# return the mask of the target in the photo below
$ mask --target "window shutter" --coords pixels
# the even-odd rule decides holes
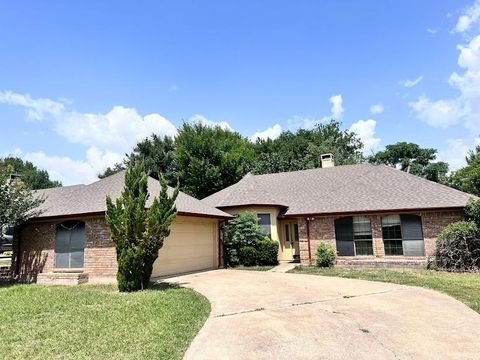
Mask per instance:
[[[418,215],[401,215],[401,220],[403,240],[403,252],[405,256],[424,256],[425,253],[424,248],[424,244],[422,228],[421,219]]]
[[[337,251],[340,256],[354,256],[353,230],[353,217],[346,217],[335,220],[335,230]]]

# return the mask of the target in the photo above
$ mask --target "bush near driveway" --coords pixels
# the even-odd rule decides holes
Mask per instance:
[[[146,291],[130,293],[119,293],[114,286],[79,285],[74,287],[29,285],[0,285],[0,335],[0,358],[19,359],[181,359],[188,346],[207,318],[210,312],[210,304],[206,298],[192,290],[165,285],[153,287]]]
[[[333,247],[329,245],[324,243],[320,243],[317,248],[316,251],[316,266],[319,267],[333,267],[335,263],[336,256],[336,252],[334,248]]]
[[[358,279],[377,281],[416,286],[433,289],[449,295],[464,303],[475,311],[480,313],[480,275],[476,273],[454,273],[442,271],[423,270],[377,269],[359,269],[337,268],[322,268],[303,266],[298,266],[288,272],[292,273],[311,274],[316,275],[340,277]]]

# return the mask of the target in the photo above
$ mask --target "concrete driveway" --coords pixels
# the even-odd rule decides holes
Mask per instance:
[[[217,270],[169,278],[165,280],[192,288],[206,296],[212,304],[212,314],[185,354],[185,359],[420,359],[480,359],[480,315],[461,303],[448,296],[427,289],[384,283],[310,275],[232,270]]]

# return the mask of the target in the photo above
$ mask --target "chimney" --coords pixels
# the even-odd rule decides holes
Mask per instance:
[[[326,153],[328,154],[323,154],[320,156],[321,160],[321,167],[323,168],[327,168],[334,167],[334,158],[332,153]]]

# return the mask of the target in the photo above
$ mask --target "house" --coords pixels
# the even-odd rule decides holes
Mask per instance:
[[[79,185],[40,190],[38,195],[43,195],[46,200],[40,207],[41,215],[29,221],[16,230],[13,243],[12,272],[23,280],[54,284],[75,284],[87,282],[115,282],[117,267],[116,252],[113,244],[110,240],[110,232],[105,222],[106,196],[109,195],[114,199],[120,195],[124,187],[124,171],[114,175],[88,185]],[[184,193],[180,192],[176,200],[177,216],[171,227],[171,234],[166,240],[153,269],[153,277],[186,272],[218,268],[220,263],[219,223],[231,216]],[[161,186],[157,180],[148,178],[148,189],[150,196],[147,206],[151,205],[154,197],[159,194]]]
[[[328,154],[322,157],[323,168],[263,175],[248,174],[237,183],[202,200],[198,200],[180,191],[176,203],[178,214],[153,269],[152,277],[217,268],[222,265],[222,243],[219,229],[222,222],[241,212],[248,211],[255,212],[267,236],[279,242],[279,260],[297,260],[307,265],[315,260],[316,247],[322,242],[329,244],[337,250],[339,265],[408,266],[424,265],[429,257],[433,255],[438,234],[445,225],[463,218],[463,210],[471,195],[383,165],[359,165],[333,166],[333,160]],[[124,188],[124,171],[89,185],[78,185],[39,191],[47,200],[40,206],[43,213],[17,229],[13,243],[12,272],[23,279],[46,283],[110,282],[115,280],[117,266],[115,249],[105,222],[106,196],[118,197]],[[160,189],[159,182],[149,177],[148,184],[151,202]]]
[[[279,260],[298,260],[307,265],[315,260],[316,249],[319,243],[327,243],[336,249],[338,256],[337,264],[342,265],[358,264],[372,266],[414,266],[425,265],[429,256],[434,254],[438,234],[445,225],[463,218],[463,210],[471,195],[450,188],[384,165],[359,164],[334,167],[333,158],[329,153],[322,156],[322,168],[307,170],[261,175],[248,174],[237,183],[202,200],[205,205],[218,208],[232,215],[246,211],[256,212],[260,223],[271,238],[279,242]]]

